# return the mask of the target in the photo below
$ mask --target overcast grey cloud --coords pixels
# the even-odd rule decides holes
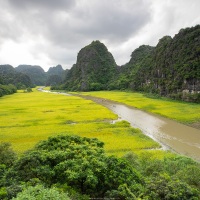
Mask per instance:
[[[50,67],[60,64],[65,68],[70,68],[76,61],[77,54],[80,49],[94,40],[100,40],[105,44],[113,55],[119,65],[124,64],[129,61],[131,53],[133,50],[143,44],[147,44],[155,46],[160,38],[166,35],[174,36],[182,28],[194,26],[200,23],[200,16],[199,12],[200,0],[168,0],[164,1],[158,0],[67,0],[0,0],[0,5],[1,9],[0,16],[0,64],[10,64],[15,67],[21,64],[38,64],[46,70]]]

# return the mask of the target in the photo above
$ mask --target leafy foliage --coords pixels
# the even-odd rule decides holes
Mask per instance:
[[[17,88],[13,85],[12,84],[6,85],[1,85],[0,83],[0,97],[3,97],[1,96],[12,94],[17,92]]]
[[[200,194],[200,175],[199,177],[200,164],[196,162],[189,158],[183,157],[182,156],[166,157],[162,160],[154,159],[152,158],[150,153],[146,152],[139,156],[139,157],[133,153],[129,153],[124,156],[129,162],[133,166],[144,176],[145,185],[143,189],[143,193],[142,195],[144,199],[177,199],[198,199]]]
[[[0,163],[1,165],[5,165],[7,168],[12,166],[16,158],[16,155],[12,149],[10,143],[0,143]]]
[[[158,174],[154,176],[151,179],[146,181],[146,188],[147,190],[145,194],[148,198],[153,200],[156,199],[166,199],[175,200],[179,199],[183,200],[194,199],[198,199],[199,195],[197,190],[193,188],[192,188],[185,183],[180,181],[180,180],[169,178],[171,177],[166,174]]]
[[[61,193],[57,190],[54,188],[45,188],[45,187],[41,185],[37,185],[35,186],[30,186],[24,189],[22,192],[18,193],[16,198],[13,198],[13,200],[25,200],[29,199],[34,200],[70,200],[70,198],[66,195],[68,194]]]
[[[142,155],[138,156],[132,153],[127,154],[124,158],[117,158],[113,156],[106,156],[103,149],[103,143],[96,139],[83,138],[78,136],[60,135],[61,136],[51,137],[47,140],[39,143],[31,150],[23,154],[18,160],[14,161],[12,165],[9,165],[9,170],[3,172],[0,191],[0,198],[7,199],[17,196],[15,199],[68,199],[74,199],[105,198],[128,199],[172,199],[176,200],[181,199],[198,199],[200,194],[199,181],[199,168],[199,164],[188,158],[175,156],[171,158],[165,158],[161,160],[152,159],[148,152]],[[4,145],[6,151],[10,152],[8,145]],[[7,156],[12,159],[12,153]]]
[[[45,141],[40,142],[33,150],[27,152],[17,160],[6,176],[7,182],[11,184],[13,179],[17,182],[28,182],[36,178],[49,187],[56,184],[67,185],[78,193],[89,195],[92,197],[103,197],[114,190],[118,190],[119,185],[127,184],[127,187],[136,184],[136,185],[141,183],[139,174],[124,160],[112,157],[106,157],[103,148],[103,143],[95,139],[83,138],[76,136],[59,136],[55,137],[52,137]]]

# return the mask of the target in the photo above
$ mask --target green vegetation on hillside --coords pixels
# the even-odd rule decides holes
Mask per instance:
[[[200,25],[197,26],[180,30],[173,38],[166,36],[160,39],[156,47],[152,47],[147,45],[143,45],[133,51],[130,61],[126,64],[121,66],[117,66],[113,57],[108,51],[105,45],[98,41],[94,41],[89,45],[80,50],[77,57],[77,61],[68,72],[64,82],[60,86],[52,87],[52,89],[56,90],[60,89],[70,91],[88,91],[111,90],[122,90],[126,89],[151,93],[169,97],[173,99],[181,100],[199,103],[200,101],[200,47]]]
[[[68,70],[69,69],[63,70],[63,69],[61,65],[57,65],[56,67],[50,67],[48,71],[46,73],[47,78],[46,81],[45,85],[48,86],[55,86],[60,85],[65,78],[67,74]]]
[[[130,61],[127,65],[123,66],[126,75],[127,71],[126,69],[128,66],[129,70],[128,73],[130,74],[127,78],[129,84],[129,88],[136,90],[155,93],[166,96],[176,99],[180,99],[188,101],[200,102],[200,96],[198,92],[200,89],[200,67],[199,69],[200,61],[200,41],[200,25],[191,28],[181,29],[179,33],[172,38],[170,36],[166,36],[159,40],[159,42],[155,48],[153,48],[149,51],[150,46],[142,46],[137,49],[133,52],[132,57]]]
[[[50,67],[48,71],[46,73],[40,66],[26,65],[19,65],[18,67],[14,68],[10,65],[0,65],[0,84],[6,85],[11,84],[15,85],[18,89],[25,89],[28,87],[32,87],[35,85],[39,86],[42,85],[53,86],[61,84],[66,75],[68,71],[69,70],[63,70],[62,66],[60,65],[55,66],[57,67]]]
[[[0,144],[0,157],[7,157],[0,164],[1,173],[0,180],[0,198],[5,200],[17,196],[15,199],[34,199],[36,200],[53,198],[54,199],[80,199],[85,200],[93,198],[104,198],[124,200],[125,199],[142,199],[155,200],[170,199],[177,200],[181,199],[186,200],[190,199],[197,200],[200,196],[200,165],[190,159],[176,156],[159,160],[151,158],[151,154],[147,152],[139,157],[132,153],[128,153],[123,158],[119,158],[112,156],[107,156],[104,151],[102,142],[94,138],[88,138],[76,136],[63,135],[61,136],[51,137],[44,141],[39,142],[35,147],[21,155],[18,159],[13,157],[12,150],[8,145]],[[9,165],[6,163],[12,163]],[[10,160],[13,162],[8,162]]]
[[[116,74],[117,70],[115,61],[111,53],[109,52],[104,44],[98,41],[94,41],[89,45],[80,50],[77,57],[77,62],[69,71],[66,78],[65,84],[60,87],[59,89],[65,89],[73,91],[82,91],[99,90],[106,89],[109,87],[109,83],[113,80]],[[58,87],[54,88],[52,89],[58,89]]]
[[[24,89],[28,87],[32,87],[34,85],[31,82],[30,78],[26,75],[22,73],[18,72],[10,65],[0,65],[0,84],[5,85],[10,85],[8,84],[16,85],[14,86],[18,88],[16,89]]]
[[[31,80],[34,85],[45,85],[45,81],[46,79],[44,70],[40,66],[28,65],[20,65],[14,69],[16,69],[16,71],[17,71],[27,75],[28,76],[29,76]]]

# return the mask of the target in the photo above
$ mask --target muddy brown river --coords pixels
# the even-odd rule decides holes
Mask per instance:
[[[142,132],[161,144],[163,149],[168,149],[180,154],[185,155],[194,159],[200,162],[200,130],[190,127],[172,120],[153,114],[148,113],[130,106],[129,106],[109,100],[104,99],[90,96],[76,95],[83,98],[91,100],[97,103],[102,105],[117,114],[119,119],[128,121],[132,127],[139,128]],[[66,93],[60,93],[58,94],[70,95]],[[42,88],[41,91],[46,92]],[[59,92],[54,92],[57,93]]]
[[[200,162],[200,130],[184,125],[172,120],[156,115],[148,113],[127,105],[104,99],[88,96],[80,96],[91,100],[104,106],[112,111],[117,114],[120,119],[128,121],[132,126],[141,129],[143,133],[147,135],[162,145],[163,149],[169,149],[177,153],[185,155],[194,159]]]

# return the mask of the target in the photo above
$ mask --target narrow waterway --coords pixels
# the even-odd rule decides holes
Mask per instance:
[[[83,98],[88,99],[100,104],[109,109],[118,115],[119,119],[128,121],[133,127],[138,128],[145,134],[161,144],[163,149],[169,149],[178,153],[192,158],[200,162],[200,130],[190,127],[172,120],[140,110],[133,107],[129,106],[109,100],[104,99],[90,96],[79,95],[75,95]],[[70,95],[66,93],[52,92],[57,94]],[[47,92],[51,91],[46,91],[41,88],[40,91]]]
[[[109,100],[88,96],[80,96],[84,98],[89,99],[106,107],[115,113],[123,120],[127,121],[134,127],[141,129],[143,132],[145,134],[161,144],[164,149],[170,149],[180,154],[182,154],[195,159],[196,160],[200,161],[200,130],[184,125],[172,120],[156,115],[145,112],[140,110],[133,107],[118,103]]]

